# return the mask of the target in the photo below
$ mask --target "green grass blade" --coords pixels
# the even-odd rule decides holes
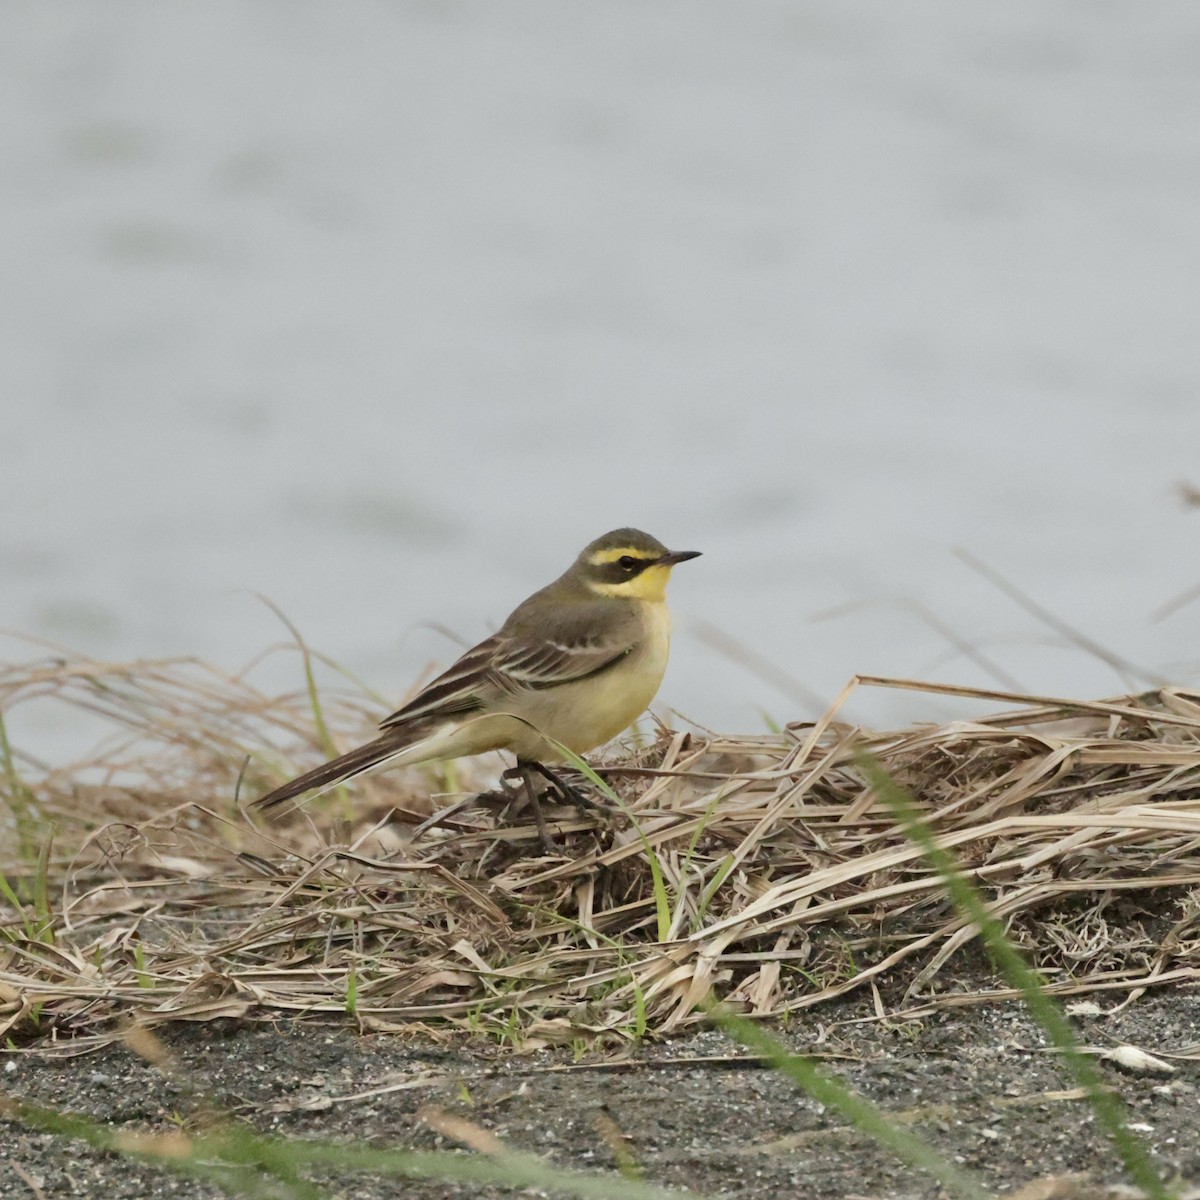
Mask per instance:
[[[20,920],[26,936],[31,941],[36,941],[35,930],[25,911],[25,906],[2,871],[0,871],[0,895],[12,908]],[[0,935],[13,937],[8,930],[0,925]]]
[[[2,712],[0,712],[0,774],[8,785],[8,804],[16,823],[20,853],[23,860],[30,861],[36,856],[38,837],[37,827],[39,810],[34,792],[25,782],[17,767]]]
[[[698,1193],[676,1188],[669,1189],[614,1174],[580,1171],[555,1166],[534,1155],[504,1148],[492,1154],[374,1149],[349,1145],[261,1136],[237,1126],[213,1134],[141,1136],[39,1106],[15,1102],[0,1095],[0,1114],[39,1130],[83,1141],[98,1149],[126,1154],[180,1174],[207,1179],[238,1195],[284,1197],[290,1200],[320,1200],[330,1194],[303,1179],[299,1172],[306,1166],[418,1179],[469,1182],[521,1189],[537,1189],[589,1200],[705,1200]]]
[[[664,943],[668,938],[671,926],[672,907],[660,861],[658,856],[629,807],[610,785],[605,782],[587,762],[560,743],[552,742],[566,761],[586,778],[607,798],[617,805],[628,818],[646,853],[651,875],[656,912],[657,940]]]
[[[268,597],[258,594],[258,598],[266,605],[289,631],[301,653],[307,693],[321,750],[330,758],[337,757],[337,748],[324,716],[321,704],[313,666],[313,656],[305,640],[299,630],[283,611]]]
[[[820,1072],[813,1061],[806,1056],[793,1054],[758,1025],[747,1019],[715,1008],[710,1011],[711,1018],[738,1042],[764,1057],[772,1067],[795,1082],[809,1095],[823,1105],[840,1113],[854,1125],[905,1162],[937,1179],[950,1193],[966,1200],[991,1200],[992,1195],[966,1173],[909,1130],[891,1123],[885,1113],[835,1080]]]
[[[1074,1077],[1087,1096],[1099,1123],[1105,1128],[1132,1180],[1153,1200],[1167,1200],[1169,1195],[1140,1140],[1129,1130],[1120,1098],[1108,1090],[1091,1061],[1079,1051],[1078,1042],[1070,1025],[1033,970],[1006,935],[1000,921],[992,914],[982,896],[961,870],[952,855],[939,844],[908,793],[893,781],[874,758],[864,754],[857,759],[870,785],[900,823],[907,837],[918,846],[936,871],[957,911],[975,925],[993,960],[1010,985],[1020,990],[1032,1013],[1062,1055]]]
[[[697,908],[696,918],[698,922],[703,920],[712,901],[723,884],[737,865],[737,861],[733,853],[728,853],[723,857],[717,870],[712,879],[703,888]]]
[[[50,907],[48,883],[50,858],[55,828],[51,827],[43,841],[38,857],[33,879],[33,906],[37,919],[37,932],[35,940],[52,946],[55,942],[54,929],[54,922]]]

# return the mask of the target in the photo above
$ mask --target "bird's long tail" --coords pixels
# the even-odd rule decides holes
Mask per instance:
[[[252,808],[268,809],[308,792],[318,790],[323,791],[373,770],[406,749],[408,738],[397,738],[393,733],[356,748],[303,774],[252,802]]]

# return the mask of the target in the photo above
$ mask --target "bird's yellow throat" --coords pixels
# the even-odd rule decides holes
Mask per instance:
[[[661,602],[665,600],[665,592],[672,568],[671,564],[655,564],[644,569],[634,578],[611,584],[589,581],[588,586],[598,594],[610,597],[633,599],[654,602]]]

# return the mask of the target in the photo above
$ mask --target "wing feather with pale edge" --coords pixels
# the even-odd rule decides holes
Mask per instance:
[[[608,634],[597,634],[590,612],[571,629],[561,627],[552,633],[502,630],[465,653],[451,668],[435,679],[405,705],[380,723],[384,730],[420,718],[462,715],[479,710],[498,697],[525,689],[539,690],[592,677],[615,665],[637,647],[640,630],[636,621],[623,622]]]

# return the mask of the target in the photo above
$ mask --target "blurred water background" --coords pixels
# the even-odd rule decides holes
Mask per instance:
[[[276,601],[311,642],[393,699],[459,648],[436,623],[468,642],[483,635],[599,532],[628,523],[706,555],[675,574],[675,654],[658,704],[729,732],[815,715],[855,671],[1094,698],[1157,678],[1196,683],[1200,601],[1153,614],[1200,583],[1200,510],[1182,502],[1179,485],[1200,483],[1200,8],[1191,2],[751,0],[741,3],[233,0],[177,3],[9,0],[0,12],[0,625],[110,660],[194,654],[233,671],[287,634],[254,592]],[[848,714],[875,725],[977,710],[951,701],[876,690],[853,697]],[[1031,613],[955,552],[962,548],[1135,669],[1119,671]],[[299,660],[284,653],[258,668],[264,687],[298,686]],[[35,742],[63,731],[31,711],[16,718]],[[8,636],[0,658],[30,659],[43,651]]]

